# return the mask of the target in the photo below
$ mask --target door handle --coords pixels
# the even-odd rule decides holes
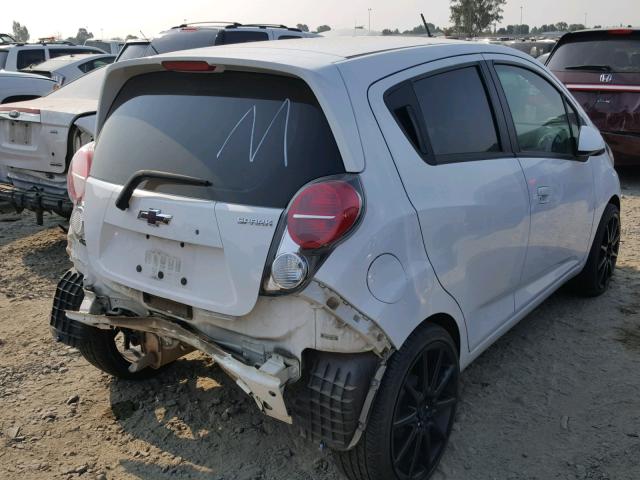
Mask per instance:
[[[538,201],[541,205],[542,204],[548,203],[552,192],[551,188],[547,186],[541,186],[537,188],[537,193]]]

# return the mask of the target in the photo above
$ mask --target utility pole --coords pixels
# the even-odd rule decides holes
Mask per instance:
[[[519,33],[521,37],[522,35],[523,17],[523,7],[521,4],[520,9],[521,11],[520,22]]]
[[[585,21],[584,19],[584,25],[586,29],[587,27],[587,14],[585,11],[584,17]]]
[[[368,26],[369,36],[371,33],[371,16],[372,8],[368,8]]]

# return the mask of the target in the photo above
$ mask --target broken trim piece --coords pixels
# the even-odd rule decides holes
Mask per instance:
[[[297,379],[300,375],[299,361],[275,354],[259,369],[245,364],[236,359],[204,334],[190,331],[174,322],[158,317],[131,317],[96,315],[68,310],[65,315],[70,319],[94,327],[102,329],[109,329],[117,327],[152,333],[159,336],[172,338],[191,346],[211,356],[216,363],[249,395],[255,400],[260,410],[267,415],[287,423],[292,424],[292,420],[287,410],[283,397],[284,387],[291,380]]]

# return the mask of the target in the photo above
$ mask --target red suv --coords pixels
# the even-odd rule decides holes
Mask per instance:
[[[547,62],[548,67],[569,89],[601,131],[604,137],[614,153],[616,166],[640,165],[640,29],[612,29],[610,30],[588,30],[569,33],[562,37]]]

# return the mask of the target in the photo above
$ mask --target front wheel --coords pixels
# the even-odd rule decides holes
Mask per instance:
[[[458,352],[449,334],[442,328],[433,324],[425,324],[410,336],[401,349],[392,356],[373,407],[367,429],[358,445],[351,451],[338,453],[338,462],[347,477],[353,480],[426,480],[432,475],[438,465],[447,445],[454,419],[458,398],[458,383],[459,373]]]

